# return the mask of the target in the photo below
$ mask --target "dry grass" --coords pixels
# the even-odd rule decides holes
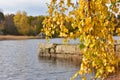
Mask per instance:
[[[35,36],[19,36],[7,35],[0,35],[0,40],[18,40],[31,39],[39,39],[39,37]]]

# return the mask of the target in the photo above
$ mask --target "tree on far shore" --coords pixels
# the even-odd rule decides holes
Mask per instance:
[[[1,10],[0,13],[0,31],[4,31],[4,21],[5,19],[4,14]]]
[[[30,24],[29,26],[27,16],[26,12],[22,12],[18,11],[14,17],[14,23],[17,28],[18,32],[23,35],[28,35],[30,30]]]
[[[7,35],[7,34],[12,35],[18,35],[19,34],[15,25],[13,19],[15,15],[13,14],[7,14],[9,15],[5,15],[5,19],[4,30],[4,34]]]

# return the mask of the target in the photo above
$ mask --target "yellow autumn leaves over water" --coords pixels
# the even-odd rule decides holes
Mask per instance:
[[[44,25],[43,31],[46,33],[47,38],[51,38],[53,34],[59,34],[60,36],[61,37],[73,39],[80,38],[80,43],[81,41],[80,48],[82,52],[83,50],[83,57],[80,69],[71,79],[72,80],[79,74],[83,76],[83,77],[82,80],[86,80],[86,78],[84,76],[87,73],[92,73],[92,70],[95,69],[96,71],[95,79],[96,78],[100,78],[105,79],[109,73],[111,73],[115,72],[118,62],[116,55],[115,57],[114,45],[113,32],[117,23],[115,21],[115,15],[111,12],[108,11],[109,8],[105,5],[107,4],[111,4],[110,8],[115,12],[118,12],[116,4],[119,2],[120,2],[119,0],[78,0],[77,5],[77,7],[75,3],[72,3],[72,0],[51,0],[51,2],[48,6],[48,8],[49,16],[47,17],[46,18],[43,23]],[[67,11],[68,13],[65,12]]]

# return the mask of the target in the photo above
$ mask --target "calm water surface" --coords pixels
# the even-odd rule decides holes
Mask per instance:
[[[62,62],[58,60],[55,61],[47,59],[38,58],[37,53],[38,53],[37,51],[38,43],[41,42],[47,42],[44,40],[13,40],[10,40],[6,41],[0,41],[0,80],[69,80],[72,75],[80,68],[66,62]],[[50,42],[61,42],[61,40],[54,39]]]
[[[72,75],[79,69],[79,66],[76,66],[67,62],[62,62],[58,60],[55,61],[50,59],[38,58],[38,51],[37,53],[38,44],[39,42],[44,43],[48,42],[47,41],[43,39],[34,39],[32,40],[12,40],[0,41],[0,80],[69,80]],[[62,43],[62,39],[53,39],[49,41],[51,42],[49,43]],[[79,43],[79,40],[73,41],[73,40],[68,43],[74,44]],[[79,75],[77,79],[74,80],[79,80],[81,79]],[[88,75],[88,80],[90,80],[90,76],[92,75]]]

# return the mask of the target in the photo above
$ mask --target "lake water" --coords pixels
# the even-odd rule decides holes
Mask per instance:
[[[66,62],[62,62],[58,60],[55,61],[53,60],[41,58],[38,58],[38,54],[37,49],[39,41],[40,42],[46,42],[46,40],[42,39],[41,40],[37,39],[38,40],[33,39],[35,40],[12,40],[0,41],[0,80],[69,80],[72,75],[80,68],[71,64]],[[50,41],[53,42],[61,42],[61,39],[54,39]]]
[[[72,76],[76,73],[75,72],[79,70],[79,66],[76,66],[65,61],[55,60],[43,58],[39,58],[38,55],[37,49],[38,47],[38,43],[46,43],[47,41],[43,39],[33,39],[31,40],[12,40],[0,41],[0,80],[69,80],[71,76]],[[62,39],[53,39],[49,41],[51,42],[49,43],[62,43]],[[77,41],[70,41],[71,44],[79,43],[79,40],[75,40]],[[81,79],[79,75],[75,80],[79,80]],[[87,76],[88,80],[90,80],[91,75],[89,75]]]

